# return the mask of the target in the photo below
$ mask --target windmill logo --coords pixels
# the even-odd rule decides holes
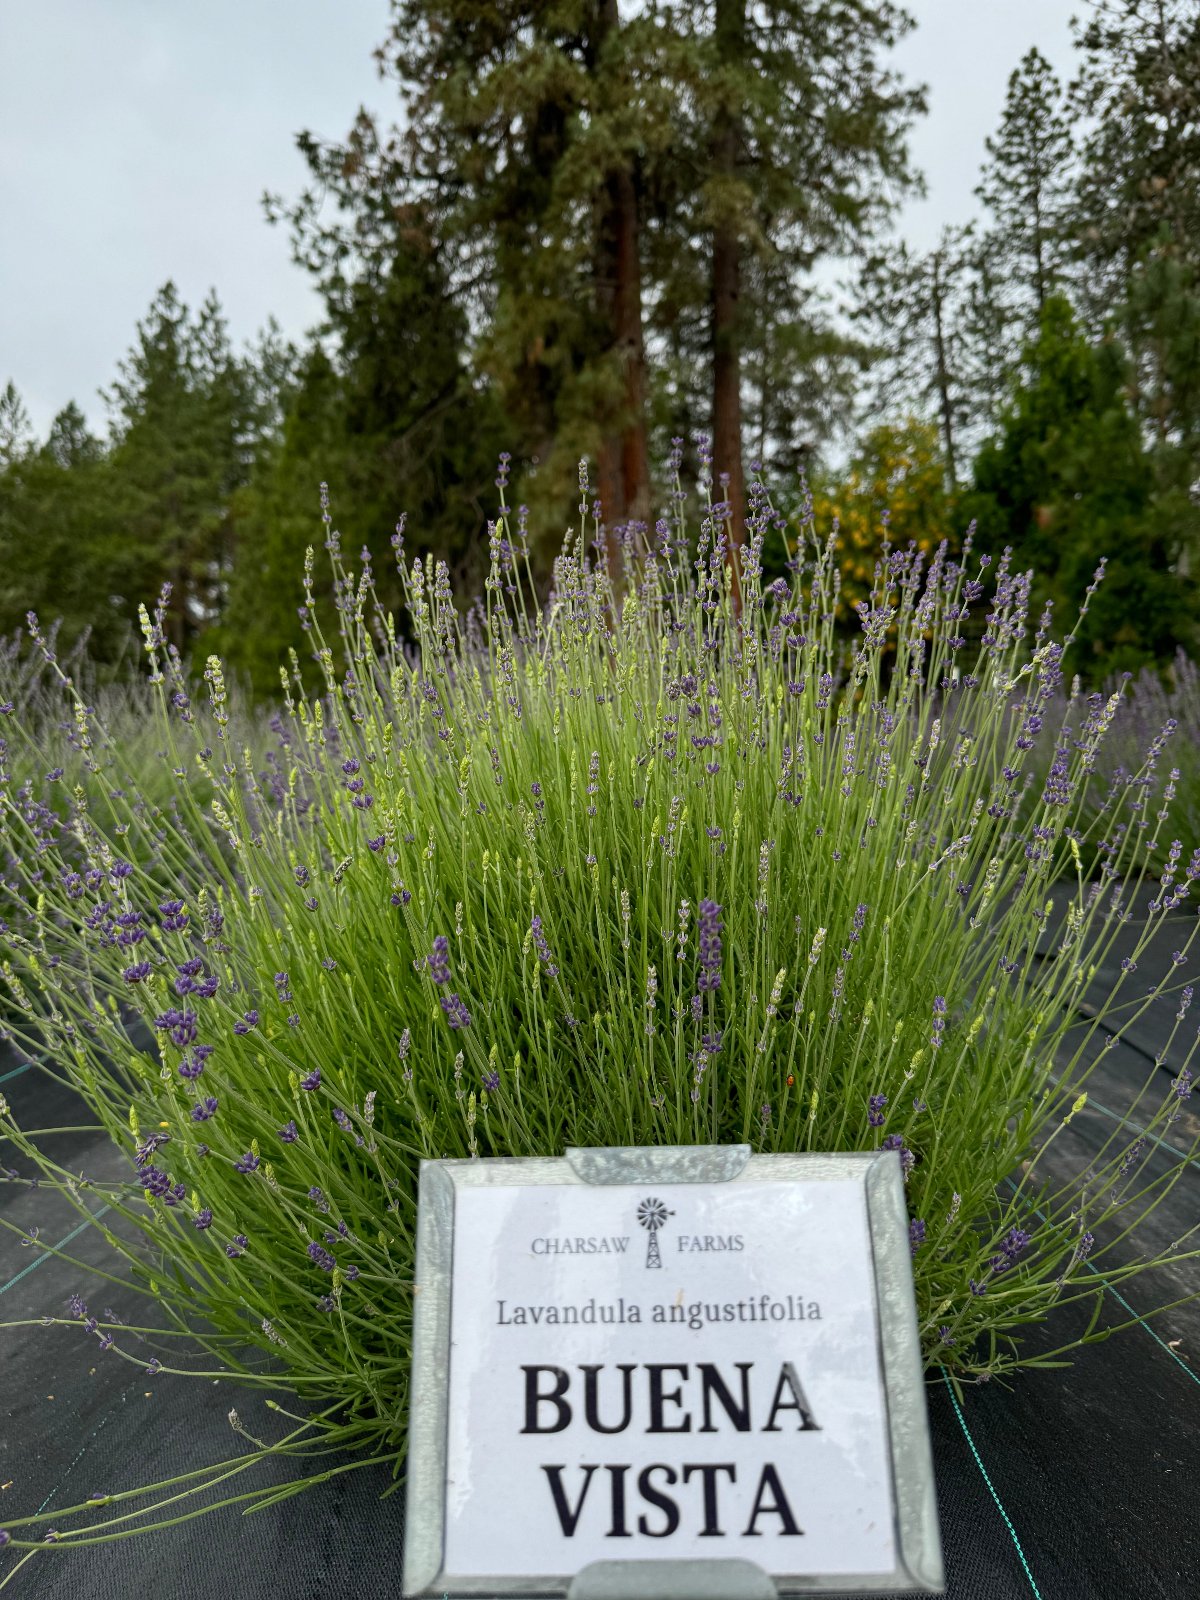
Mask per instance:
[[[649,1231],[646,1268],[661,1268],[663,1264],[658,1239],[658,1231],[673,1214],[659,1199],[651,1197],[642,1201],[638,1207],[637,1214],[639,1223]]]

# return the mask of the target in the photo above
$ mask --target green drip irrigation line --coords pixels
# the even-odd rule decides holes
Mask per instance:
[[[74,1229],[70,1233],[18,1273],[0,1288],[0,1295],[5,1293],[59,1250],[71,1242],[90,1225],[96,1221],[111,1209],[110,1205],[105,1205]]]
[[[986,1469],[968,1427],[948,1375],[943,1367],[939,1367],[946,1385],[956,1416],[978,1468],[1011,1537],[1023,1570],[1036,1600],[1043,1600],[1026,1558],[1019,1538],[1012,1522]]]
[[[1147,1139],[1157,1146],[1165,1150],[1177,1160],[1200,1171],[1200,1160],[1185,1155],[1164,1140],[1156,1136],[1094,1100],[1089,1095],[1088,1106],[1092,1107],[1120,1124],[1130,1127],[1140,1136]]]
[[[1159,1335],[1111,1285],[1105,1284],[1105,1288],[1137,1321],[1155,1341],[1187,1374],[1192,1381],[1200,1385],[1200,1375],[1171,1348]],[[1099,1275],[1098,1269],[1089,1262],[1084,1263],[1093,1274]]]
[[[1200,1160],[1187,1156],[1157,1136],[1150,1134],[1146,1129],[1115,1112],[1094,1099],[1089,1092],[1087,1102],[1087,1109],[1095,1109],[1121,1125],[1128,1127],[1140,1136],[1149,1140],[1172,1155],[1175,1159],[1200,1171]],[[1050,1079],[1056,1088],[1061,1085],[1061,1079]]]

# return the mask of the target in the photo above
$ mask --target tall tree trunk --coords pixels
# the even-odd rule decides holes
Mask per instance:
[[[947,486],[952,495],[957,485],[954,425],[944,323],[944,288],[941,252],[936,252],[933,259],[931,290],[931,303],[933,312],[936,362],[936,383],[946,462]]]
[[[713,240],[711,324],[713,352],[713,445],[715,474],[729,474],[725,497],[729,505],[733,543],[739,544],[743,541],[746,503],[742,453],[741,377],[738,306],[741,283],[741,241],[735,220],[726,214],[717,218]],[[732,66],[744,53],[745,0],[716,0],[715,37],[720,64]],[[727,191],[735,176],[740,132],[735,109],[727,104],[715,119],[713,146],[714,171]],[[734,562],[735,601],[739,598],[736,556]]]
[[[638,193],[633,171],[626,165],[609,172],[605,185],[594,255],[594,279],[597,308],[602,319],[607,348],[615,353],[623,380],[620,407],[602,441],[598,466],[599,494],[608,524],[632,518],[648,522],[650,510],[650,483],[646,404],[646,369],[640,273]],[[618,0],[599,0],[594,57],[598,57],[605,40],[620,27]]]

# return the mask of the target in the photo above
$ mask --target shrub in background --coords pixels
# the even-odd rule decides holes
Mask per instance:
[[[117,1326],[76,1302],[68,1314],[119,1359],[172,1372],[179,1341],[209,1352],[203,1371],[296,1397],[307,1410],[278,1451],[314,1453],[313,1478],[404,1455],[417,1164],[420,1158],[556,1154],[565,1146],[744,1141],[761,1151],[896,1149],[906,1178],[920,1328],[926,1359],[966,1378],[1009,1372],[1029,1359],[1021,1328],[1140,1269],[1124,1236],[1172,1184],[1146,1171],[1146,1140],[1117,1125],[1086,1176],[1044,1154],[1086,1097],[1088,1043],[1106,1013],[1060,1054],[1070,1015],[1127,907],[1150,894],[1134,835],[1166,836],[1155,796],[1161,737],[1113,808],[1083,820],[1117,701],[1069,699],[1050,768],[1031,790],[1030,754],[1061,682],[1065,646],[1028,627],[1029,581],[966,551],[961,562],[884,546],[848,657],[834,634],[835,552],[808,523],[786,553],[788,577],[763,584],[763,542],[787,536],[762,484],[754,484],[738,614],[731,601],[724,507],[707,495],[697,536],[688,538],[681,490],[650,540],[632,523],[607,546],[590,520],[588,483],[544,608],[533,603],[523,521],[504,508],[505,466],[484,596],[460,615],[441,564],[396,554],[412,645],[375,606],[372,571],[349,571],[326,508],[325,543],[333,573],[332,627],[321,625],[310,551],[303,618],[325,690],[305,700],[297,660],[284,670],[274,749],[264,761],[210,658],[205,705],[196,704],[157,614],[144,619],[160,770],[171,778],[171,806],[144,805],[92,755],[104,738],[81,700],[72,727],[84,769],[65,820],[46,802],[43,778],[3,784],[5,983],[17,1042],[75,1085],[131,1160],[129,1182],[107,1188],[103,1230],[146,1314]],[[1200,875],[1174,852],[1155,894],[1139,953]],[[8,1119],[4,1135],[87,1215],[91,1195]],[[1187,1065],[1172,1091],[1138,1117],[1155,1134],[1178,1117],[1191,1084]],[[115,1514],[58,1539],[111,1537],[132,1524]],[[1054,878],[1065,873],[1058,928],[1044,956]],[[1106,843],[1099,877],[1084,879],[1091,829]],[[26,735],[9,717],[10,759]]]

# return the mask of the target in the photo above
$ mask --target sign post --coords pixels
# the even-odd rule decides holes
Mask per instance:
[[[896,1153],[752,1156],[746,1146],[569,1150],[564,1158],[422,1162],[420,1185],[404,1582],[406,1597],[534,1595],[586,1600],[765,1600],[794,1594],[942,1589],[943,1579],[900,1159]]]

